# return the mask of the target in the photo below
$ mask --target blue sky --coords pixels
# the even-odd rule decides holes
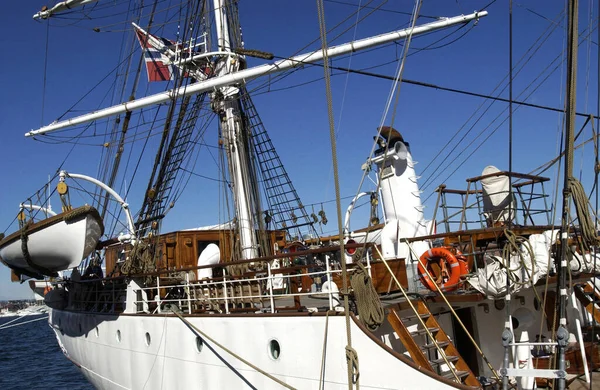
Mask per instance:
[[[0,17],[5,57],[0,65],[4,79],[0,112],[0,155],[4,162],[3,189],[0,193],[0,231],[12,232],[16,227],[11,225],[19,204],[43,185],[67,156],[64,169],[96,176],[102,145],[94,138],[91,146],[78,146],[70,153],[72,144],[49,144],[24,138],[24,133],[59,117],[114,68],[121,37],[119,32],[92,32],[92,27],[103,26],[102,31],[124,29],[124,25],[109,27],[110,20],[74,24],[68,20],[53,21],[49,29],[47,68],[44,72],[47,24],[33,21],[31,17],[46,1],[10,2]],[[466,188],[465,178],[479,175],[486,164],[508,169],[508,130],[504,103],[495,103],[477,123],[470,117],[482,103],[482,99],[404,84],[401,88],[395,126],[410,143],[426,199],[437,185],[445,182],[449,187]],[[280,81],[264,79],[249,85],[250,90],[263,86],[254,97],[254,102],[304,203],[319,210],[322,202],[333,199],[334,193],[324,84],[321,80],[324,71],[319,67],[308,67]],[[467,27],[434,44],[434,50],[411,51],[404,74],[406,78],[490,95],[506,75],[508,68],[508,5],[506,1],[497,1],[488,8],[490,14],[473,28]],[[356,194],[361,174],[360,166],[368,157],[373,136],[381,119],[391,81],[335,72],[332,81],[342,192],[342,197]],[[293,55],[319,36],[315,1],[256,0],[239,2],[245,47],[270,52],[282,57]],[[563,0],[546,2],[524,1],[514,5],[514,62],[521,58],[544,31],[557,23],[556,28],[514,80],[515,99],[564,48],[564,17],[558,17],[564,5]],[[514,114],[514,171],[528,172],[556,155],[562,117],[558,114],[520,107]],[[225,220],[223,211],[216,207],[219,193],[213,181],[192,176],[184,194],[163,224],[164,231],[214,224]],[[367,16],[370,10],[361,10],[362,23],[334,40],[335,32],[329,34],[329,44],[336,44],[406,27],[413,1],[392,1]],[[588,57],[588,42],[580,47],[578,111],[594,113],[596,109],[596,44]],[[536,91],[519,98],[532,103],[561,108],[564,99],[563,67],[559,66]],[[334,61],[333,65],[361,69],[390,62],[401,54],[401,46],[393,46]],[[437,1],[425,1],[420,14],[428,16],[453,16],[482,8],[488,1]],[[356,10],[357,0],[326,1],[326,22],[330,29]],[[9,283],[9,271],[0,266],[0,298],[29,297],[27,287]],[[110,105],[101,98],[109,87],[106,82],[77,106],[76,110],[93,109]],[[194,172],[213,178],[217,177],[212,157],[203,150]],[[576,170],[584,173],[584,184],[589,183],[591,146],[587,146],[576,162]],[[139,177],[128,199],[134,209],[140,206],[146,181]],[[447,35],[452,29],[413,40],[411,47],[421,49]],[[335,210],[332,203],[324,203],[330,224],[324,227],[325,233],[335,229]],[[475,124],[463,141],[445,145],[459,129]],[[590,2],[581,1],[581,29],[588,26]],[[475,140],[475,145],[490,134],[490,129],[498,128],[478,150],[468,145],[480,131],[485,135]],[[395,64],[375,67],[369,71],[393,76]],[[208,144],[217,145],[217,134],[214,126],[204,139]],[[435,196],[426,201],[426,216],[432,216]],[[352,17],[336,32],[348,28],[356,18]],[[444,173],[437,177],[431,173],[439,165]],[[366,224],[356,216],[354,228]],[[74,205],[85,202],[84,198],[72,198]],[[133,170],[131,164],[118,183]],[[265,61],[250,59],[251,66]],[[459,167],[464,158],[472,153],[472,157]],[[426,165],[435,158],[435,162],[424,172]],[[582,137],[591,136],[589,126]],[[163,86],[152,85],[149,93]],[[420,18],[419,24],[433,19]],[[319,48],[318,41],[308,48]],[[506,89],[500,96],[509,97]],[[501,121],[492,122],[497,115]]]

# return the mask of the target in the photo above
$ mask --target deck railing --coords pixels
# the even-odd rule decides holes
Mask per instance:
[[[106,313],[161,313],[172,310],[180,310],[189,314],[202,313],[260,312],[267,313],[289,310],[335,310],[340,304],[338,289],[342,279],[339,261],[346,258],[339,255],[339,245],[282,254],[257,259],[220,263],[213,265],[167,270],[132,276],[120,276],[100,279],[83,276],[78,280],[74,278],[56,283],[67,289],[67,309]],[[225,275],[197,280],[197,271],[208,268]],[[226,270],[240,265],[251,267],[242,276],[233,276]],[[371,267],[371,254],[366,249],[365,258],[361,260],[370,273]],[[306,258],[309,264],[294,264],[294,259]],[[345,247],[370,247],[374,244],[350,244]],[[348,276],[354,272],[353,263],[348,263]]]

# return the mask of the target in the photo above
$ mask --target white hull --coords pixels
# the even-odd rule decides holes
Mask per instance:
[[[49,320],[65,353],[97,388],[110,389],[177,389],[234,389],[251,387],[233,371],[236,371],[257,389],[282,389],[281,385],[252,369],[206,340],[200,354],[196,346],[196,335],[177,317],[126,315],[95,315],[56,310],[52,310]],[[296,315],[292,316],[272,315],[254,316],[218,316],[186,317],[192,324],[223,345],[267,372],[297,389],[317,389],[319,385],[326,321],[325,316]],[[352,322],[352,344],[359,356],[361,388],[380,389],[441,389],[456,388],[449,382],[442,382],[403,361],[374,341]],[[345,320],[343,315],[329,317],[326,354],[325,389],[347,389],[347,374],[345,352],[346,341]],[[271,358],[269,345],[271,340],[278,340],[281,350],[278,360]],[[229,369],[220,357],[233,367]],[[146,332],[151,340],[148,346]],[[121,341],[117,341],[120,330]]]
[[[78,266],[95,248],[103,232],[103,228],[97,216],[90,212],[82,215],[67,222],[61,218],[62,214],[55,217],[57,221],[41,228],[37,229],[32,224],[31,233],[27,233],[27,248],[32,264],[52,272],[64,271]],[[23,271],[33,274],[43,273],[29,264],[24,254],[20,235],[17,231],[13,236],[7,237],[0,248],[0,259],[18,272]]]

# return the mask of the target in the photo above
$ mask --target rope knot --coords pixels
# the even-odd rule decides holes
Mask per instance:
[[[346,351],[346,357],[349,368],[351,369],[352,381],[353,384],[357,384],[360,376],[358,357],[357,351],[353,348],[347,345],[345,349]]]

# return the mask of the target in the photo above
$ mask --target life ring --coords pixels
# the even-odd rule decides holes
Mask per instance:
[[[52,288],[48,285],[44,288],[43,293],[44,296],[48,294],[52,289]]]
[[[459,252],[455,255],[448,247],[436,247],[424,252],[419,259],[418,270],[419,277],[424,286],[435,292],[437,291],[436,284],[443,291],[451,291],[456,289],[459,285],[461,276],[468,274],[468,265],[465,257]]]

